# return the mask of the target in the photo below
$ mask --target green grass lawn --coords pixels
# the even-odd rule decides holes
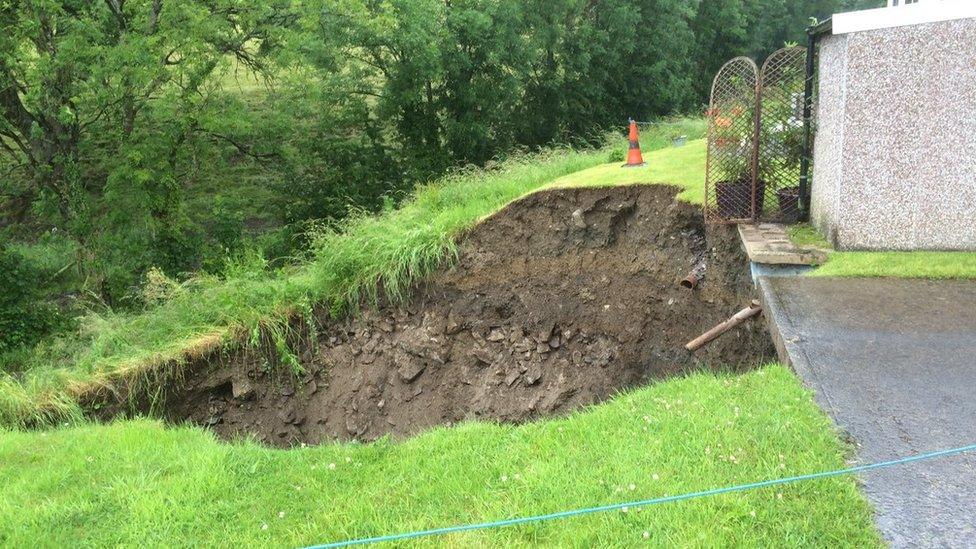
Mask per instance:
[[[642,154],[647,166],[621,169],[622,162],[604,164],[561,177],[552,183],[552,187],[593,186],[609,186],[642,183],[664,183],[680,187],[679,199],[696,204],[701,204],[704,196],[704,171],[706,152],[705,139],[693,140],[683,147],[658,149]]]
[[[845,452],[827,419],[793,375],[785,367],[771,366],[742,375],[698,374],[635,390],[569,417],[517,426],[471,423],[435,430],[408,440],[276,450],[245,442],[226,445],[199,428],[168,428],[148,419],[68,427],[41,433],[0,431],[0,543],[7,546],[293,546],[543,513],[587,506],[643,499],[845,467]],[[871,547],[881,545],[868,506],[852,478],[840,477],[682,502],[496,530],[469,532],[409,544],[483,547],[529,545],[590,547],[652,545]]]
[[[938,252],[922,251],[900,252],[831,252],[826,263],[813,271],[811,276],[870,277],[924,278],[937,279],[976,279],[976,252]]]
[[[877,252],[873,251],[833,251],[828,241],[811,225],[804,223],[789,227],[789,236],[794,243],[801,246],[809,246],[829,250],[827,262],[811,272],[810,276],[924,278],[935,279],[976,279],[976,252],[900,251]]]

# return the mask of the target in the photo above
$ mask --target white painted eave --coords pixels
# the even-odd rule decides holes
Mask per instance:
[[[832,31],[834,35],[870,30],[970,18],[976,18],[976,0],[929,0],[914,4],[865,10],[835,14],[832,18]]]

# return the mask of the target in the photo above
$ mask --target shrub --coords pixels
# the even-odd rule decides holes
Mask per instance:
[[[35,343],[42,337],[52,331],[61,321],[59,311],[48,303],[44,302],[39,287],[40,271],[23,257],[0,242],[0,353]]]

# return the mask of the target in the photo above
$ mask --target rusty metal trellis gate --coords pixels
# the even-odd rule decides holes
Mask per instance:
[[[753,186],[756,174],[755,153],[758,71],[755,62],[746,57],[737,57],[724,64],[713,81],[708,113],[708,130],[704,209],[704,215],[707,222],[733,222],[753,219],[756,210],[762,206],[754,203]]]
[[[756,219],[792,223],[798,221],[801,213],[799,191],[800,163],[803,152],[803,110],[806,48],[800,47],[786,47],[771,54],[763,64],[760,74],[758,98],[760,111],[758,121],[756,193],[763,193],[763,208],[756,212]]]
[[[744,57],[732,59],[721,68],[713,81],[708,116],[708,141],[705,186],[704,214],[707,222],[739,222],[759,220],[793,222],[799,218],[800,212],[798,185],[803,144],[803,90],[805,74],[805,49],[801,47],[787,47],[777,51],[767,58],[760,72],[752,59]]]

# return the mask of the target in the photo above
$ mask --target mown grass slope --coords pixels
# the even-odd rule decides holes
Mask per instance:
[[[682,188],[677,198],[693,204],[701,204],[704,196],[704,170],[706,155],[705,139],[697,139],[682,147],[653,150],[643,154],[647,167],[621,168],[622,162],[605,164],[561,177],[551,184],[557,187],[588,186],[610,186],[652,182],[665,183]]]
[[[845,452],[825,417],[789,370],[778,365],[739,375],[697,374],[637,390],[568,417],[518,426],[471,423],[432,431],[408,440],[276,450],[249,443],[221,444],[200,428],[168,428],[149,420],[61,428],[44,433],[0,432],[0,541],[9,546],[116,545],[163,546],[293,546],[490,520],[662,496],[844,467]],[[510,528],[466,533],[415,542],[453,546],[633,546],[644,542],[659,546],[880,546],[869,508],[852,478],[834,478],[677,503]]]

